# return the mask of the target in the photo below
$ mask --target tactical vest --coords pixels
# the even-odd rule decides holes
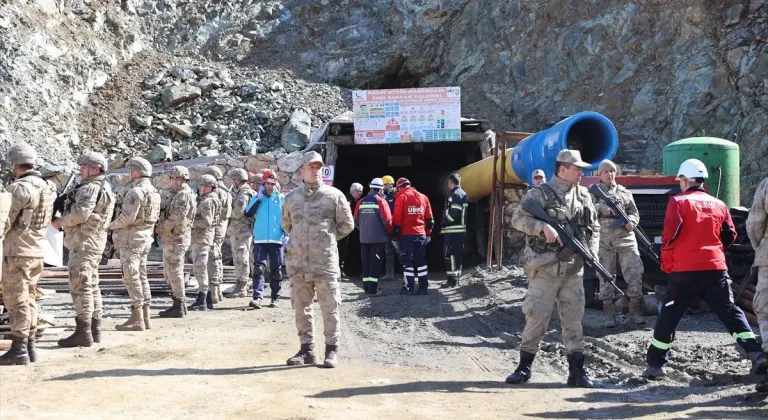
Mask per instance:
[[[96,204],[92,213],[102,216],[102,226],[99,228],[107,229],[111,221],[116,203],[116,199],[114,193],[109,189],[105,190],[104,186],[106,182],[106,178],[103,178],[100,182],[100,187],[97,195]]]
[[[585,204],[590,199],[587,193],[576,187],[575,195],[575,199],[572,205],[572,217],[568,218],[569,209],[550,186],[545,183],[535,188],[541,189],[545,196],[545,202],[544,209],[549,216],[564,222],[563,225],[565,229],[571,233],[579,240],[585,244],[591,237],[589,208]],[[558,252],[560,247],[559,242],[547,243],[546,238],[542,235],[531,236],[527,235],[527,244],[535,253]]]
[[[149,224],[153,224],[157,222],[159,218],[160,213],[161,197],[159,193],[154,189],[149,190],[145,197],[144,202],[141,204],[144,217],[143,218],[145,223]]]
[[[56,188],[54,184],[36,176],[32,175],[20,179],[17,181],[26,185],[32,194],[39,194],[38,204],[36,208],[32,209],[24,209],[18,218],[16,227],[24,230],[28,229],[37,230],[45,229],[50,223],[52,219],[53,209],[53,203],[56,197]],[[40,180],[35,183],[34,178]],[[43,182],[44,186],[38,184]]]

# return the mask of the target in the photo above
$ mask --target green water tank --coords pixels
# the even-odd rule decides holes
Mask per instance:
[[[698,137],[683,139],[666,145],[663,150],[663,174],[668,175],[676,175],[681,163],[688,159],[694,158],[703,162],[708,169],[709,177],[707,184],[710,193],[722,200],[730,207],[740,206],[740,166],[739,145],[733,142],[722,139],[709,137]]]

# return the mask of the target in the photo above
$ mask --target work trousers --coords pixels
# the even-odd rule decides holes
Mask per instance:
[[[138,247],[124,247],[119,250],[123,277],[123,281],[127,289],[131,302],[131,307],[135,310],[151,304],[151,294],[147,272],[147,257],[152,243],[148,243]]]
[[[314,344],[314,317],[313,304],[316,292],[323,317],[325,344],[335,346],[339,344],[340,330],[340,319],[339,311],[341,300],[341,295],[339,279],[334,277],[326,280],[313,280],[299,275],[291,276],[291,303],[295,313],[296,325],[301,344]]]
[[[762,340],[762,347],[764,352],[768,354],[768,266],[760,266],[758,273],[758,280],[756,286],[756,292],[753,299],[753,305],[754,311],[757,317]]]
[[[3,301],[10,315],[11,334],[14,339],[25,340],[36,333],[38,322],[38,314],[35,290],[39,279],[43,271],[43,258],[35,257],[4,257],[2,271]]]
[[[385,243],[361,243],[362,275],[363,287],[366,293],[371,294],[377,294],[378,286],[378,281],[381,275],[382,269],[384,265],[385,251]]]
[[[706,271],[669,273],[667,291],[663,301],[660,305],[660,313],[657,319],[652,340],[647,352],[647,363],[652,366],[660,367],[669,361],[668,356],[678,323],[696,298],[701,297],[712,309],[726,328],[728,332],[746,352],[757,352],[761,350],[742,310],[735,305],[731,288],[731,280],[726,270],[710,270]]]
[[[247,285],[248,281],[251,276],[250,256],[253,243],[252,232],[238,232],[230,235],[230,242],[232,251],[234,270],[237,284]]]
[[[426,255],[426,235],[405,235],[399,237],[400,253],[400,257],[402,262],[404,274],[404,286],[410,290],[413,290],[415,282],[418,278],[419,288],[427,290],[428,284],[428,269]]]
[[[270,273],[269,271],[271,299],[277,301],[280,297],[282,276],[281,265],[280,250],[283,245],[275,243],[255,243],[253,246],[254,264],[253,279],[253,296],[254,300],[263,298],[266,270],[267,272],[267,261],[269,261]]]
[[[69,270],[69,288],[76,314],[76,318],[83,320],[89,320],[93,318],[101,318],[102,304],[102,298],[99,286],[98,267],[102,255],[101,250],[71,250],[69,254],[68,266]]]
[[[456,283],[461,276],[464,250],[466,242],[466,233],[451,233],[443,235],[443,253],[445,261],[446,271],[446,275],[449,283]]]
[[[163,242],[163,266],[164,276],[171,289],[172,297],[178,299],[185,300],[184,268],[185,262],[185,256],[188,246],[181,243],[168,240]]]
[[[535,355],[539,349],[539,344],[545,335],[553,312],[553,307],[556,301],[562,330],[562,337],[563,343],[568,353],[583,352],[583,337],[582,320],[584,313],[585,298],[582,275],[563,277],[554,277],[537,272],[529,281],[527,293],[522,305],[522,309],[525,316],[525,325],[522,337],[521,350]]]
[[[213,246],[201,243],[192,243],[190,249],[191,256],[193,263],[193,273],[198,283],[199,288],[197,292],[206,294],[209,289],[209,263],[210,255],[213,251]]]
[[[210,284],[221,284],[223,279],[223,271],[222,248],[224,239],[215,238],[214,243],[208,256],[208,276]]]

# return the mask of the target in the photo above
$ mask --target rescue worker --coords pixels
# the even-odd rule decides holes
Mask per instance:
[[[452,173],[448,178],[449,195],[446,199],[442,218],[443,252],[446,268],[447,281],[440,287],[443,289],[456,287],[461,275],[464,249],[466,242],[466,215],[468,203],[468,197],[465,191],[460,187],[461,178],[458,173]]]
[[[394,272],[395,260],[397,252],[391,240],[389,240],[385,243],[386,263],[386,267],[385,276],[380,279],[384,281],[390,281],[395,279]],[[386,175],[381,178],[384,185],[383,192],[383,196],[387,202],[391,213],[394,212],[395,188],[395,181],[393,177],[389,175]]]
[[[77,186],[66,196],[63,216],[53,221],[52,227],[64,229],[64,245],[69,251],[68,265],[69,273],[69,286],[76,314],[75,320],[76,326],[75,331],[71,336],[58,340],[58,345],[62,347],[74,347],[78,346],[89,347],[95,342],[100,344],[101,334],[102,297],[99,287],[98,267],[107,238],[106,230],[112,220],[116,199],[104,173],[108,167],[107,159],[101,154],[96,152],[86,152],[76,160],[80,168],[82,183]]]
[[[196,301],[189,306],[189,310],[205,311],[209,309],[213,309],[212,296],[209,286],[210,255],[213,251],[215,240],[215,233],[221,211],[221,203],[216,192],[218,183],[212,175],[205,174],[201,177],[198,183],[198,195],[195,215],[192,226],[190,248],[194,275],[198,282],[199,287]]]
[[[360,248],[360,238],[359,231],[354,230],[340,242],[340,259],[342,271],[342,275],[347,277],[355,278],[361,276],[362,262],[359,258],[359,254],[355,252],[350,252],[350,249],[355,250]],[[362,200],[364,188],[360,183],[355,182],[351,185],[348,198],[350,209],[356,209],[358,201]]]
[[[152,166],[145,158],[134,157],[125,164],[132,180],[132,187],[125,195],[120,213],[109,226],[115,246],[120,254],[123,278],[131,300],[131,317],[124,323],[115,327],[119,331],[141,331],[151,328],[150,314],[151,294],[147,274],[147,259],[153,240],[154,226],[159,217],[161,198],[151,181]]]
[[[562,329],[562,337],[567,353],[569,368],[568,385],[592,388],[593,384],[586,374],[584,366],[582,319],[584,314],[585,295],[583,285],[583,258],[576,252],[567,261],[559,260],[557,254],[562,248],[562,242],[554,228],[525,211],[522,206],[517,207],[512,216],[512,226],[526,234],[526,262],[525,271],[529,281],[527,293],[522,306],[526,319],[520,350],[520,361],[516,370],[506,379],[506,383],[517,384],[526,382],[531,378],[532,364],[539,349],[539,343],[546,333],[554,304],[556,301]],[[566,222],[565,226],[575,237],[580,238],[593,256],[597,256],[600,230],[595,209],[587,189],[579,185],[584,169],[591,166],[582,160],[579,150],[564,149],[558,153],[553,179],[529,190],[521,201],[533,200],[552,216]]]
[[[230,170],[229,175],[233,182],[235,191],[232,203],[232,212],[228,228],[228,232],[232,253],[236,279],[235,289],[230,296],[234,298],[247,297],[248,283],[251,275],[250,264],[250,257],[253,239],[252,233],[253,219],[245,214],[247,206],[256,193],[248,183],[248,174],[244,169],[238,168]]]
[[[428,269],[426,255],[426,246],[431,242],[431,233],[434,226],[434,221],[431,206],[428,198],[412,187],[410,181],[406,178],[399,178],[397,182],[398,191],[395,202],[393,218],[392,238],[399,240],[400,254],[404,272],[404,286],[400,293],[426,295],[428,290]],[[418,278],[418,290],[413,286]]]
[[[629,316],[632,323],[637,325],[646,324],[643,315],[644,308],[642,290],[642,279],[644,270],[635,235],[633,231],[635,226],[639,225],[640,216],[631,192],[624,187],[616,183],[617,166],[611,161],[607,159],[601,162],[598,168],[598,175],[600,179],[599,188],[624,211],[630,220],[630,223],[616,226],[617,216],[614,212],[603,200],[593,196],[593,202],[596,208],[601,227],[600,238],[599,258],[600,262],[610,273],[615,275],[617,261],[621,268],[621,272],[628,286],[626,295],[629,299]],[[604,326],[608,328],[616,327],[615,289],[610,283],[601,278],[600,283],[600,297],[602,301],[605,317]]]
[[[546,176],[543,170],[539,169],[535,169],[532,173],[531,177],[532,179],[532,186],[536,187],[539,186],[547,181]]]
[[[665,375],[663,365],[669,361],[669,353],[677,325],[694,300],[699,296],[711,307],[728,331],[752,361],[752,373],[765,373],[768,368],[768,363],[742,310],[734,304],[724,250],[735,242],[737,234],[731,218],[728,206],[720,200],[706,193],[702,186],[708,176],[707,167],[698,159],[688,159],[681,164],[677,176],[682,192],[671,197],[668,204],[664,221],[661,252],[662,270],[669,274],[667,292],[660,305],[660,310],[646,358],[647,367],[643,373],[644,378],[654,379]]]
[[[157,225],[156,230],[160,236],[163,249],[163,260],[164,276],[171,288],[173,302],[171,307],[158,313],[161,318],[184,318],[186,314],[186,300],[184,278],[185,255],[191,244],[191,230],[196,211],[196,197],[188,182],[190,177],[189,170],[182,166],[174,166],[168,172],[173,196],[168,200],[161,218]]]
[[[358,201],[354,214],[355,225],[360,233],[363,290],[368,294],[376,295],[378,291],[378,281],[383,267],[385,247],[386,243],[390,242],[389,233],[392,227],[392,219],[390,209],[386,201],[381,195],[383,184],[381,178],[374,178],[369,185],[369,192],[367,196]]]
[[[265,277],[267,270],[267,260],[269,260],[269,272],[271,299],[270,307],[279,307],[282,276],[280,250],[282,246],[283,234],[281,215],[283,210],[285,198],[277,189],[277,177],[271,170],[267,169],[263,173],[262,184],[257,195],[251,198],[246,208],[246,216],[255,218],[252,233],[254,262],[253,285],[253,301],[248,305],[256,309],[260,309],[264,291]]]
[[[324,165],[319,153],[312,151],[304,154],[300,172],[303,182],[302,187],[296,188],[286,196],[282,217],[282,229],[290,236],[286,249],[287,273],[291,280],[291,302],[294,310],[301,348],[295,355],[287,360],[288,365],[314,364],[316,360],[314,346],[314,318],[312,306],[316,291],[324,321],[325,351],[324,367],[333,368],[338,364],[338,345],[340,340],[339,309],[341,303],[340,282],[340,272],[335,243],[354,230],[353,215],[346,199],[341,191],[322,182],[321,170]]]
[[[222,183],[223,174],[222,170],[217,166],[210,166],[206,168],[205,173],[213,176],[217,181],[217,186],[215,190],[220,202],[220,212],[215,230],[214,245],[211,253],[209,257],[209,266],[208,271],[210,283],[211,299],[214,304],[223,299],[222,291],[220,286],[223,280],[222,246],[226,235],[228,223],[232,212],[232,198],[227,187]]]
[[[6,159],[10,162],[14,181],[6,189],[11,195],[11,205],[7,223],[4,228],[2,273],[3,301],[10,315],[11,337],[12,343],[10,349],[0,357],[0,365],[24,365],[37,360],[35,335],[37,330],[38,316],[35,294],[37,283],[43,271],[43,245],[47,229],[52,219],[53,203],[56,197],[56,188],[54,184],[42,178],[40,172],[35,170],[37,155],[36,151],[26,144],[9,146]]]
[[[746,223],[746,229],[751,243],[755,251],[754,267],[758,270],[758,277],[756,287],[756,292],[753,299],[753,307],[758,320],[761,335],[763,339],[762,348],[764,353],[768,353],[768,215],[768,179],[764,179],[757,187]],[[756,387],[757,392],[768,392],[768,373]]]

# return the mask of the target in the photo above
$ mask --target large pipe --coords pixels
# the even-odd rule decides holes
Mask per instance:
[[[581,112],[561,121],[548,129],[531,135],[520,142],[516,147],[507,149],[507,162],[497,162],[498,177],[504,164],[505,182],[518,184],[531,183],[531,172],[536,169],[542,169],[549,179],[553,176],[557,153],[565,148],[580,150],[583,160],[592,165],[584,172],[596,170],[602,160],[613,158],[618,147],[618,134],[612,122],[601,114],[594,112]],[[461,175],[462,187],[473,202],[491,194],[493,186],[493,156],[492,156],[462,168],[457,172]]]

